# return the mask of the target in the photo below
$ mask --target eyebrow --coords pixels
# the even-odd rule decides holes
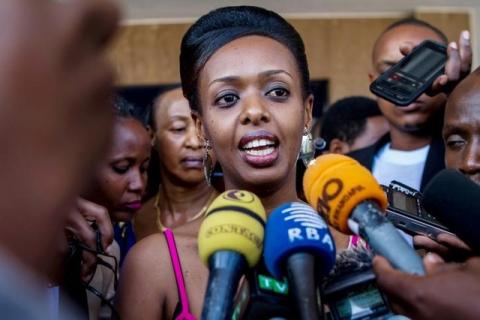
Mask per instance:
[[[378,63],[377,64],[377,68],[384,66],[390,66],[388,67],[394,66],[397,62],[398,64],[398,61],[384,60],[383,60]]]
[[[259,77],[263,78],[267,78],[280,74],[284,74],[293,79],[293,76],[288,72],[284,70],[270,70],[264,71],[259,74]],[[236,76],[226,76],[224,77],[218,78],[210,82],[209,86],[210,86],[215,83],[220,82],[235,82],[240,80],[240,77]]]
[[[463,127],[462,128],[462,124],[452,125],[446,124],[443,129],[442,132],[443,135],[462,134],[468,134],[468,130]]]
[[[171,119],[171,120],[175,121],[176,120],[186,120],[190,119],[190,116],[180,115],[173,115]]]

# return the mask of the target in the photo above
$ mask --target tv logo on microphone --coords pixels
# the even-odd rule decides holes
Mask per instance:
[[[332,240],[328,232],[328,227],[324,221],[310,206],[298,203],[294,203],[289,207],[283,210],[282,213],[285,214],[284,221],[299,225],[299,227],[294,227],[288,228],[288,237],[290,242],[309,240],[314,241],[320,241],[328,245],[333,251],[333,245]]]

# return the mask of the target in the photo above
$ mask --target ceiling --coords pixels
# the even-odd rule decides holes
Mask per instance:
[[[124,16],[127,20],[148,19],[162,19],[167,20],[190,19],[194,19],[215,8],[223,6],[247,4],[261,6],[278,12],[285,15],[294,16],[309,15],[313,16],[317,15],[319,16],[328,14],[347,15],[352,14],[399,13],[416,9],[423,7],[437,8],[454,7],[466,8],[471,7],[480,8],[480,0],[474,0],[356,0],[259,0],[255,1],[251,0],[244,1],[222,0],[116,0],[122,3],[124,10]]]

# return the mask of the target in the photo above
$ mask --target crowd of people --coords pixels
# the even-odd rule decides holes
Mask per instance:
[[[358,160],[384,186],[396,180],[420,192],[442,168],[455,169],[479,185],[480,179],[480,68],[471,72],[472,55],[470,31],[462,31],[457,42],[449,42],[442,31],[424,21],[408,18],[393,23],[379,35],[372,49],[371,82],[424,40],[433,40],[449,47],[445,71],[415,102],[403,108],[383,99],[353,96],[334,102],[320,121],[312,118],[313,99],[307,58],[302,38],[291,24],[274,11],[252,6],[221,7],[200,17],[183,36],[179,60],[181,83],[159,94],[147,113],[115,94],[113,69],[105,55],[119,22],[119,9],[108,0],[79,0],[59,1],[3,0],[0,4],[0,135],[5,149],[0,158],[0,211],[3,218],[0,234],[0,314],[3,319],[196,319],[202,312],[209,271],[199,256],[197,238],[209,206],[223,190],[248,190],[258,196],[267,214],[287,202],[306,202],[298,186],[304,171],[302,159],[313,159],[314,154],[341,153]],[[387,295],[392,311],[414,319],[476,319],[480,314],[480,258],[462,239],[448,232],[434,237],[403,234],[413,247],[422,251],[426,275],[412,275],[393,268],[389,261],[378,255],[372,259],[378,287]],[[337,253],[358,249],[371,250],[365,239],[331,229]]]

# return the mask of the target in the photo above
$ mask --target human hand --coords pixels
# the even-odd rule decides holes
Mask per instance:
[[[108,253],[109,247],[113,241],[113,227],[107,211],[105,208],[87,200],[78,198],[76,205],[70,212],[68,216],[65,228],[67,232],[67,237],[73,236],[84,245],[93,251],[104,250]],[[82,255],[81,276],[83,281],[88,282],[94,274],[96,267],[97,255],[87,250],[83,250]],[[97,229],[100,235],[100,239],[97,239]],[[94,230],[92,223],[96,226]],[[99,244],[103,248],[98,248]]]
[[[471,258],[464,264],[447,264],[438,256],[434,254],[427,254],[423,260],[428,274],[424,276],[411,275],[394,269],[387,260],[379,256],[375,257],[373,261],[373,268],[376,275],[379,288],[387,295],[394,311],[413,319],[477,319],[480,314],[480,306],[477,302],[480,298],[480,258]]]
[[[473,255],[471,248],[460,239],[454,235],[446,233],[440,233],[435,240],[425,236],[418,235],[413,237],[413,241],[415,248],[420,249],[424,249],[429,252],[433,252],[441,256],[444,260],[451,261],[464,261]]]
[[[471,45],[470,32],[465,30],[460,33],[458,42],[452,42],[448,45],[447,52],[448,58],[445,67],[445,73],[434,80],[434,81],[431,87],[426,93],[432,96],[443,92],[444,93],[449,94],[459,82],[465,78],[470,73],[471,69],[473,53]],[[408,55],[413,50],[414,46],[410,43],[405,43],[400,46],[401,54]]]

